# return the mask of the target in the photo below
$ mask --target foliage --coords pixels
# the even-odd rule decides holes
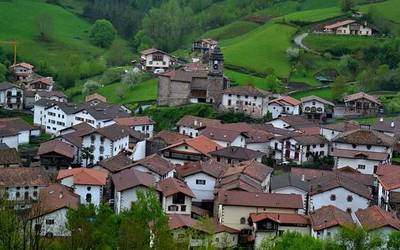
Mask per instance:
[[[350,228],[342,228],[336,238],[336,243],[344,249],[361,250],[376,250],[381,249],[384,243],[382,239],[379,234],[369,233],[360,227],[354,227]]]
[[[356,0],[341,0],[340,3],[340,7],[343,12],[347,12],[352,10],[355,6],[356,4]]]
[[[387,244],[387,250],[396,250],[400,249],[400,231],[393,231],[389,236],[389,238]]]
[[[0,63],[0,82],[5,81],[7,72],[7,67],[3,64]]]
[[[332,90],[332,95],[336,101],[342,100],[343,95],[345,94],[347,89],[346,87],[347,83],[347,79],[343,76],[338,76],[332,84],[331,88]]]
[[[143,73],[139,72],[141,71],[136,71],[132,69],[130,70],[129,70],[123,75],[122,79],[122,83],[126,84],[130,86],[132,86],[139,83],[143,81]]]
[[[289,47],[288,49],[287,47],[286,53],[290,60],[290,61],[294,62],[297,61],[300,55],[300,49],[298,48]]]
[[[87,80],[89,81],[86,81],[82,89],[82,94],[86,96],[95,93],[96,91],[100,86],[100,85],[97,81],[91,80]]]
[[[103,19],[99,19],[101,20],[98,20],[92,25],[89,36],[90,41],[95,45],[103,48],[107,48],[110,47],[116,36],[116,31],[112,24],[112,23],[107,20]]]
[[[86,160],[86,165],[84,166],[88,166],[88,161],[94,157],[93,154],[93,149],[89,147],[86,147],[82,148],[81,158]]]
[[[125,43],[119,40],[115,40],[112,44],[110,48],[105,57],[108,65],[116,66],[125,65],[130,62],[131,57],[130,53],[126,51]]]
[[[52,17],[47,14],[40,14],[42,15],[38,16],[36,21],[37,23],[37,28],[39,32],[39,34],[38,36],[40,40],[46,42],[51,41],[52,37],[53,27],[53,21]]]
[[[268,90],[274,93],[283,93],[284,89],[284,87],[282,81],[273,74],[269,74],[266,78],[265,81],[267,82]]]

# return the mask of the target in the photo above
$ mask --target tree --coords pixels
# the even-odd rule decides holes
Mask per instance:
[[[110,47],[114,40],[116,36],[116,31],[112,24],[112,23],[107,20],[103,19],[100,19],[95,22],[92,26],[89,35],[90,42],[97,46],[104,48],[106,48]]]
[[[88,161],[93,158],[93,149],[89,147],[85,147],[81,149],[83,150],[82,151],[81,155],[82,159],[85,159],[86,161],[85,167],[86,166],[88,166]]]
[[[119,98],[121,101],[125,95],[126,91],[126,87],[125,89],[123,85],[120,86],[118,86],[116,90],[116,94]]]
[[[130,61],[131,57],[131,53],[126,53],[130,51],[129,50],[124,43],[125,42],[119,41],[114,41],[107,54],[106,55],[107,64],[109,65],[116,66],[126,65]]]
[[[400,231],[393,231],[389,236],[389,238],[387,244],[387,249],[390,250],[396,250],[400,249]]]
[[[131,86],[132,86],[139,83],[143,80],[143,74],[140,72],[132,69],[130,70],[129,70],[123,75],[122,80],[123,83],[128,85]]]
[[[53,20],[51,16],[45,13],[38,16],[36,21],[37,25],[37,30],[39,31],[39,35],[38,36],[40,40],[47,42],[51,40],[52,33],[53,29]]]
[[[289,58],[289,59],[291,62],[295,62],[299,59],[300,55],[300,50],[299,48],[291,47],[289,48],[287,48],[286,53]]]
[[[352,10],[356,5],[356,0],[341,0],[340,5],[340,7],[343,12],[347,12]]]
[[[68,242],[70,249],[81,249],[86,250],[93,249],[93,246],[95,246],[95,242],[93,239],[93,231],[95,230],[94,226],[92,222],[95,218],[96,214],[94,204],[90,204],[86,206],[80,206],[77,210],[69,209],[67,215],[67,227],[71,234],[70,240]]]
[[[371,233],[367,232],[367,231],[360,227],[351,227],[347,228],[342,228],[339,232],[337,236],[336,243],[344,249],[361,250],[376,250],[381,249],[384,243],[382,239],[379,234]]]
[[[273,74],[269,74],[265,79],[267,86],[268,90],[274,93],[283,93],[284,91],[284,87],[282,81]]]
[[[85,96],[95,93],[96,91],[100,86],[100,85],[97,81],[91,80],[89,80],[85,82],[82,89],[82,94],[86,95]]]
[[[341,100],[342,97],[346,91],[346,83],[347,81],[345,77],[343,76],[338,76],[333,83],[331,87],[332,89],[332,94],[335,100]]]
[[[0,63],[0,82],[1,82],[6,80],[7,68],[5,65]]]
[[[21,222],[18,218],[14,210],[12,205],[7,201],[7,197],[0,193],[0,249],[4,250],[7,249],[23,249],[23,227]]]

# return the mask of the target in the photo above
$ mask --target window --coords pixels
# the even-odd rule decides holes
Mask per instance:
[[[346,211],[348,213],[352,213],[352,209],[351,208],[347,208]]]
[[[46,219],[46,224],[49,225],[53,225],[54,224],[54,220],[52,219]]]
[[[185,202],[185,195],[182,193],[177,193],[173,195],[172,200],[173,200],[173,204],[184,204]]]
[[[89,185],[87,188],[87,191],[91,191],[91,187]]]
[[[353,198],[351,195],[348,195],[347,197],[347,201],[350,202],[352,202]]]
[[[185,212],[186,210],[186,205],[181,205],[181,212]]]
[[[355,148],[358,146],[356,144],[352,144],[352,147]]]
[[[331,202],[332,201],[335,201],[336,199],[336,195],[334,194],[333,193],[330,197]]]
[[[86,193],[86,201],[87,203],[91,203],[92,201],[92,196],[89,192],[87,195]]]
[[[361,169],[363,170],[367,167],[364,165],[358,165],[358,169]]]
[[[37,197],[38,193],[37,191],[34,191],[33,194],[34,197]]]
[[[316,145],[312,145],[313,148],[316,148]]]
[[[20,196],[20,192],[16,192],[16,198],[19,198]]]
[[[93,135],[90,136],[91,142],[92,143],[96,142],[95,141],[95,136]]]
[[[246,218],[245,217],[241,217],[240,220],[240,224],[245,224],[246,222]]]
[[[370,150],[371,149],[371,145],[367,145],[367,149]]]
[[[320,144],[320,147],[324,147],[326,145],[324,144]]]
[[[169,207],[168,205],[168,211],[178,211],[178,206],[174,205],[170,205]]]
[[[200,179],[196,179],[196,184],[199,185],[205,185],[206,184],[206,180]]]
[[[104,144],[105,138],[106,137],[102,136],[100,138],[100,143],[103,144]]]

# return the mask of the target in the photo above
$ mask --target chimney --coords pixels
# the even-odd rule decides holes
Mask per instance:
[[[60,192],[59,198],[62,199],[63,197],[63,192]]]
[[[381,122],[383,122],[383,117],[382,117],[378,120]]]
[[[197,126],[198,121],[196,120],[194,120],[194,125]]]
[[[391,123],[391,127],[394,128],[395,126],[395,124],[393,120]]]
[[[302,173],[301,180],[302,181],[304,182],[305,180],[305,175],[303,174]]]

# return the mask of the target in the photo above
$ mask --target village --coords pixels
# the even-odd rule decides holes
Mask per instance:
[[[126,106],[108,103],[106,97],[96,93],[87,96],[83,103],[71,103],[63,92],[55,90],[53,77],[35,74],[34,65],[25,62],[12,65],[9,69],[14,74],[14,82],[0,83],[0,102],[3,109],[33,113],[33,126],[18,117],[0,119],[0,190],[3,197],[11,202],[13,209],[29,213],[30,227],[43,237],[68,237],[67,211],[89,204],[96,206],[107,203],[116,214],[129,210],[138,198],[138,191],[155,190],[163,210],[169,219],[169,228],[176,239],[182,238],[186,229],[202,231],[197,225],[197,220],[205,216],[211,218],[216,228],[213,238],[215,246],[221,249],[243,247],[250,249],[257,248],[266,237],[278,237],[288,230],[320,239],[333,239],[341,227],[358,226],[370,232],[379,232],[386,241],[391,233],[400,229],[400,165],[393,164],[392,160],[398,153],[399,120],[383,118],[369,126],[350,119],[365,116],[381,116],[383,107],[378,97],[361,92],[345,96],[341,106],[312,94],[298,100],[287,95],[276,94],[251,86],[231,86],[229,79],[224,74],[224,56],[215,40],[203,39],[193,43],[192,50],[206,56],[176,69],[178,62],[174,56],[154,48],[142,51],[141,70],[150,71],[159,76],[157,102],[159,106],[178,106],[194,103],[207,103],[220,112],[241,113],[256,119],[266,119],[261,123],[238,122],[229,124],[217,119],[185,115],[175,125],[175,129],[156,131],[157,123],[148,116],[138,116]],[[19,148],[46,134],[49,138],[38,145],[37,153],[29,160],[19,154]],[[354,34],[349,31],[332,30],[340,26],[353,27],[350,20],[324,28],[323,32]],[[202,243],[193,238],[188,245],[195,247]],[[360,31],[359,35],[371,35],[373,31]]]

